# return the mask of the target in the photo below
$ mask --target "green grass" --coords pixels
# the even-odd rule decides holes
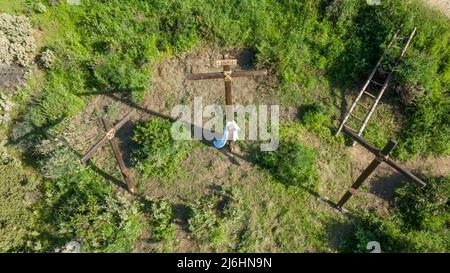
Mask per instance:
[[[14,252],[21,251],[22,247],[28,242],[29,235],[32,231],[33,213],[33,206],[40,196],[38,188],[40,183],[39,176],[34,173],[29,167],[21,164],[20,159],[15,156],[12,150],[5,147],[1,143],[0,148],[0,170],[2,177],[0,180],[0,198],[2,205],[0,212],[0,252]]]

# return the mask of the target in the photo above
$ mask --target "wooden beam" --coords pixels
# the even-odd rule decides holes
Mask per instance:
[[[417,186],[422,187],[426,186],[426,183],[424,182],[419,178],[399,165],[391,159],[388,157],[384,157],[382,160],[396,170],[414,182]],[[350,129],[348,129],[345,125],[343,128],[344,133],[345,133],[372,153],[376,155],[379,155],[381,151],[376,148],[367,142]]]
[[[353,184],[342,197],[338,203],[336,207],[340,210],[342,210],[343,205],[349,200],[352,195],[354,195],[359,188],[378,166],[383,162],[383,158],[386,158],[392,150],[393,150],[397,143],[391,139],[377,156],[369,165],[360,175]]]
[[[84,163],[91,158],[96,150],[101,147],[109,141],[110,136],[111,132],[113,135],[118,130],[127,122],[130,120],[131,116],[135,111],[134,108],[111,129],[95,144],[90,148],[86,154],[82,157],[81,162]]]
[[[129,174],[129,170],[126,166],[121,153],[120,154],[120,150],[116,137],[109,139],[114,155],[126,184],[128,189],[131,193],[135,193],[136,189],[134,184],[131,179]],[[106,130],[107,131],[111,130],[112,127],[109,121],[103,117],[102,120],[104,126]]]
[[[221,79],[225,78],[223,72],[213,72],[209,73],[189,74],[187,77],[188,80],[198,80],[217,79]],[[267,75],[267,71],[263,70],[255,71],[232,71],[230,75],[230,76],[234,78],[239,77],[248,77],[265,76]]]
[[[232,98],[232,78],[231,74],[233,74],[231,70],[231,66],[227,64],[223,66],[223,75],[230,75],[229,77],[225,77],[224,80],[225,89],[226,109],[226,124],[234,120],[234,115],[232,107],[233,103]],[[233,149],[231,140],[228,140],[228,148],[231,153]]]

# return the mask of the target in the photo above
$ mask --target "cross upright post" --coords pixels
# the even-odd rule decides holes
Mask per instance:
[[[108,142],[109,142],[113,150],[115,158],[126,184],[128,189],[131,193],[135,193],[136,189],[134,184],[129,174],[129,170],[126,166],[120,151],[117,141],[116,137],[116,133],[126,122],[130,120],[131,116],[134,112],[134,110],[132,110],[114,126],[111,125],[109,121],[104,118],[101,119],[106,130],[106,132],[100,140],[90,148],[82,158],[81,161],[83,163],[87,162],[99,148],[103,146]]]
[[[355,141],[360,144],[376,156],[376,157],[369,165],[360,175],[353,184],[342,197],[338,203],[337,202],[336,208],[341,211],[345,203],[356,193],[358,189],[375,170],[383,161],[399,172],[408,178],[418,186],[423,187],[427,185],[420,179],[399,165],[391,159],[389,157],[390,152],[394,149],[397,143],[391,139],[381,151],[371,145],[353,131],[343,125],[343,131]]]
[[[227,124],[234,121],[234,114],[232,94],[232,82],[233,78],[240,77],[248,77],[263,76],[267,75],[267,71],[263,70],[249,71],[232,71],[231,66],[237,65],[237,59],[231,59],[229,55],[225,54],[223,60],[216,60],[216,66],[223,66],[223,72],[200,73],[196,74],[189,74],[187,78],[191,80],[221,79],[222,78],[224,79],[225,91],[226,113],[226,120]],[[228,147],[231,153],[233,149],[232,144],[232,140],[228,137]]]

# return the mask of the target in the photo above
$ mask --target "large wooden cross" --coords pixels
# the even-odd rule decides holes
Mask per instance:
[[[105,128],[106,132],[100,140],[90,148],[86,154],[82,157],[81,162],[84,163],[88,161],[92,157],[96,150],[103,146],[108,142],[109,142],[111,146],[114,153],[115,158],[117,162],[128,189],[132,193],[136,192],[135,186],[130,177],[128,168],[126,166],[121,154],[118,143],[116,137],[116,133],[126,122],[130,120],[131,116],[134,112],[134,110],[132,110],[113,127],[108,120],[103,117],[102,121]]]
[[[342,197],[335,207],[342,212],[342,208],[352,195],[354,195],[358,189],[363,183],[375,170],[383,161],[399,172],[408,178],[418,186],[423,187],[427,185],[420,179],[399,165],[391,159],[389,157],[390,152],[393,150],[397,143],[391,139],[381,151],[376,148],[367,142],[353,131],[345,126],[343,126],[343,131],[348,135],[354,140],[360,144],[376,156],[375,158],[368,166],[360,175],[353,184]]]
[[[267,71],[263,70],[249,71],[232,71],[230,67],[237,64],[237,59],[230,59],[229,55],[224,55],[224,60],[216,60],[216,66],[223,66],[223,72],[200,73],[198,74],[190,74],[186,77],[190,80],[197,80],[220,79],[224,79],[225,90],[226,110],[226,122],[232,122],[234,119],[233,105],[232,94],[232,82],[233,78],[240,77],[248,77],[263,76],[267,75]],[[228,146],[231,153],[232,150],[232,141],[228,139]]]

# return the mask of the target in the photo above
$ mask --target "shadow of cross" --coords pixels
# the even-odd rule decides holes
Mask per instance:
[[[194,74],[190,74],[187,76],[188,80],[198,80],[219,79],[223,79],[225,86],[226,113],[226,127],[230,123],[234,123],[234,118],[232,96],[232,82],[233,78],[238,77],[245,77],[266,76],[268,72],[264,70],[246,71],[232,71],[230,67],[237,64],[237,59],[228,59],[231,57],[225,53],[223,60],[216,60],[216,66],[223,66],[223,72],[215,72]],[[231,153],[233,149],[232,145],[232,141],[228,137],[228,144],[229,152]],[[229,136],[233,135],[230,132]]]
[[[126,166],[120,151],[118,143],[116,137],[116,133],[124,124],[130,120],[132,115],[136,111],[133,109],[127,114],[116,124],[112,126],[109,121],[104,118],[101,119],[103,123],[106,131],[102,138],[88,150],[81,160],[82,163],[86,163],[100,147],[104,146],[108,142],[109,142],[113,150],[115,158],[117,162],[128,189],[132,193],[136,192],[135,186],[130,177],[128,168]]]

